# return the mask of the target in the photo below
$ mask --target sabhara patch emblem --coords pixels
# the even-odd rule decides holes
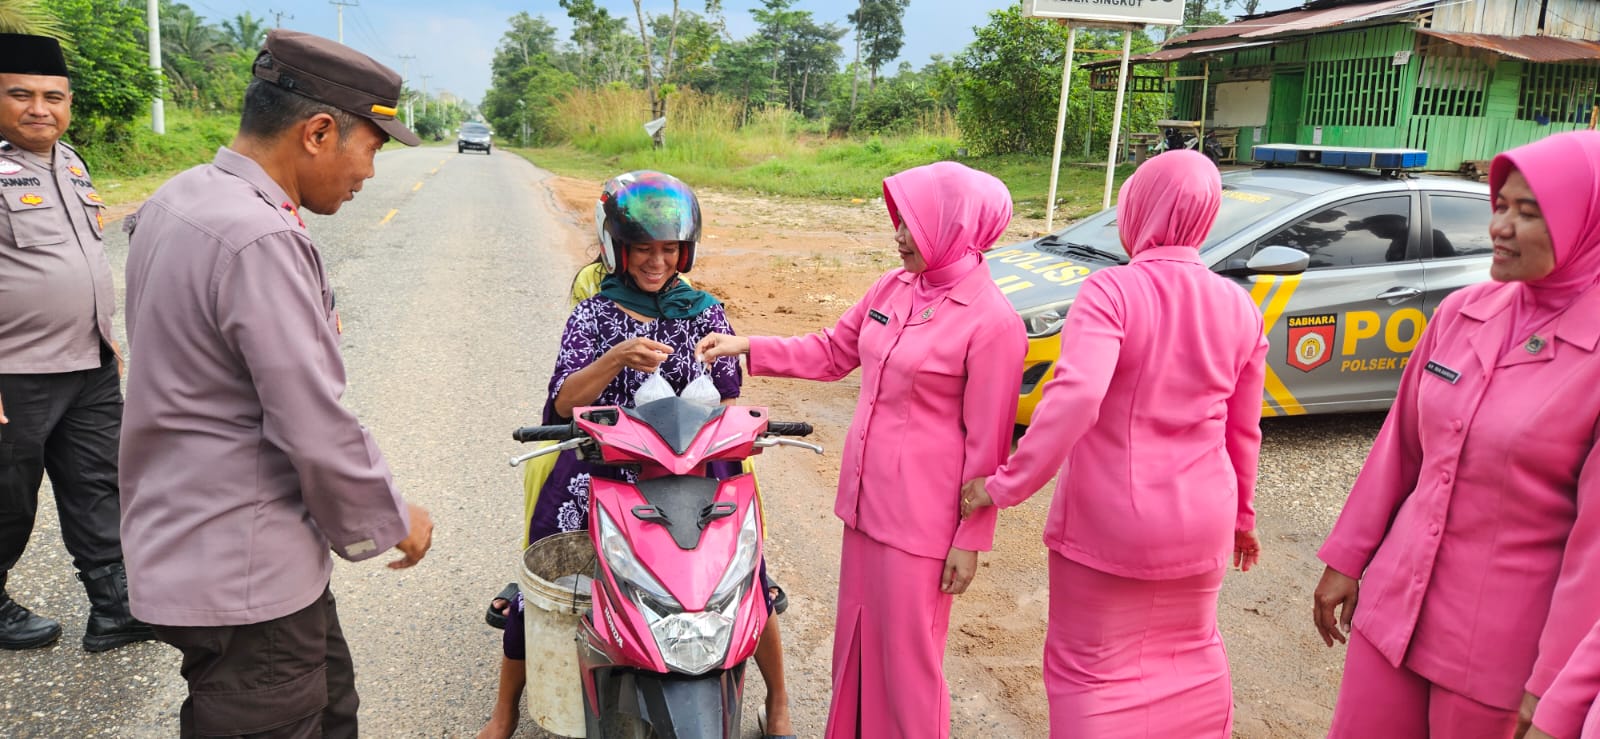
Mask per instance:
[[[18,173],[22,170],[22,166],[18,163],[9,159],[0,158],[0,175],[9,175]]]
[[[31,193],[20,196],[17,200],[24,205],[33,206],[41,205],[44,201],[42,197],[36,194]]]
[[[1338,316],[1333,313],[1287,317],[1288,335],[1288,349],[1287,364],[1304,372],[1310,372],[1332,360],[1331,347],[1336,337]]]

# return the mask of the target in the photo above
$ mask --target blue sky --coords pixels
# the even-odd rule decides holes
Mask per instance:
[[[399,70],[406,71],[414,87],[422,87],[424,74],[429,92],[445,89],[470,101],[480,100],[489,83],[489,63],[511,16],[520,11],[541,15],[557,27],[563,40],[570,34],[570,24],[556,0],[454,0],[347,0],[360,4],[344,8],[344,42]],[[906,39],[901,58],[921,67],[932,54],[954,55],[973,40],[973,27],[984,25],[989,11],[1014,4],[1019,0],[912,0],[905,19]],[[265,3],[242,0],[182,0],[210,22],[217,23],[246,11],[274,20],[273,12],[284,12],[280,22],[285,27],[334,38],[338,35],[337,8],[327,0],[269,0]],[[799,0],[794,7],[811,11],[817,20],[847,26],[846,16],[857,4],[856,0]],[[759,0],[722,0],[730,34],[743,38],[756,28],[748,9],[761,6]],[[632,0],[599,0],[611,13],[633,18]],[[671,12],[671,0],[645,0],[646,13]],[[1296,7],[1301,0],[1262,0],[1262,10]],[[680,8],[703,12],[704,0],[681,0]],[[399,56],[416,56],[406,67]],[[852,39],[848,36],[842,42],[849,51]]]

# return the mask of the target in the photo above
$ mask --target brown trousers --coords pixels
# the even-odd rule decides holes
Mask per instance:
[[[185,739],[200,737],[236,737],[254,739],[303,739],[356,737],[359,699],[355,689],[353,663],[339,623],[332,591],[327,589],[314,603],[293,614],[257,624],[213,627],[154,626],[156,637],[182,651],[181,673],[189,685],[189,694],[180,711],[180,735]]]

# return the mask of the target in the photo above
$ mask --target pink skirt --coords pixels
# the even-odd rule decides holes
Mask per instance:
[[[1149,581],[1114,576],[1050,553],[1050,615],[1044,654],[1044,679],[1050,707],[1051,736],[1061,739],[1076,737],[1117,738],[1230,737],[1232,721],[1232,695],[1229,669],[1217,622],[1217,605],[1224,569],[1180,579]]]
[[[953,597],[939,591],[945,560],[915,556],[878,542],[850,527],[844,528],[840,582],[832,667],[833,690],[826,732],[827,739],[944,739],[949,736],[950,699],[943,672],[943,662]]]

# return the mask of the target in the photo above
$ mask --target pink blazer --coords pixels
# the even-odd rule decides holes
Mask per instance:
[[[1024,501],[1059,472],[1060,478],[1045,530],[1045,545],[1068,559],[1119,576],[1142,579],[1176,579],[1224,567],[1233,548],[1233,531],[1254,529],[1253,497],[1261,436],[1259,424],[1267,345],[1260,311],[1241,288],[1206,268],[1192,247],[1148,247],[1127,265],[1100,271],[1086,281],[1063,326],[1060,362],[1033,415],[1033,423],[1012,458],[985,486],[998,506],[1009,507]]]
[[[991,474],[1009,450],[1026,344],[1022,322],[981,265],[925,310],[913,312],[911,276],[900,268],[887,273],[830,329],[795,338],[752,337],[748,362],[750,374],[834,381],[861,367],[861,391],[844,446],[835,512],[845,524],[882,543],[918,556],[944,559],[952,547],[978,551],[992,549],[995,515],[993,510],[961,522],[959,515],[960,486],[965,480]]]
[[[1590,731],[1600,730],[1600,725],[1586,727],[1586,719],[1591,721],[1600,720],[1600,701],[1595,700],[1600,693],[1600,622],[1596,622],[1539,702],[1533,724],[1557,739],[1578,739],[1583,736],[1600,736],[1600,734],[1584,734],[1586,728]]]
[[[1395,665],[1403,664],[1437,684],[1497,708],[1516,709],[1525,690],[1541,696],[1600,613],[1600,469],[1593,445],[1600,413],[1600,289],[1592,289],[1538,333],[1539,343],[1518,341],[1502,354],[1510,327],[1508,307],[1515,285],[1487,282],[1455,293],[1442,303],[1409,360],[1394,405],[1319,557],[1336,571],[1363,580],[1354,624]]]

